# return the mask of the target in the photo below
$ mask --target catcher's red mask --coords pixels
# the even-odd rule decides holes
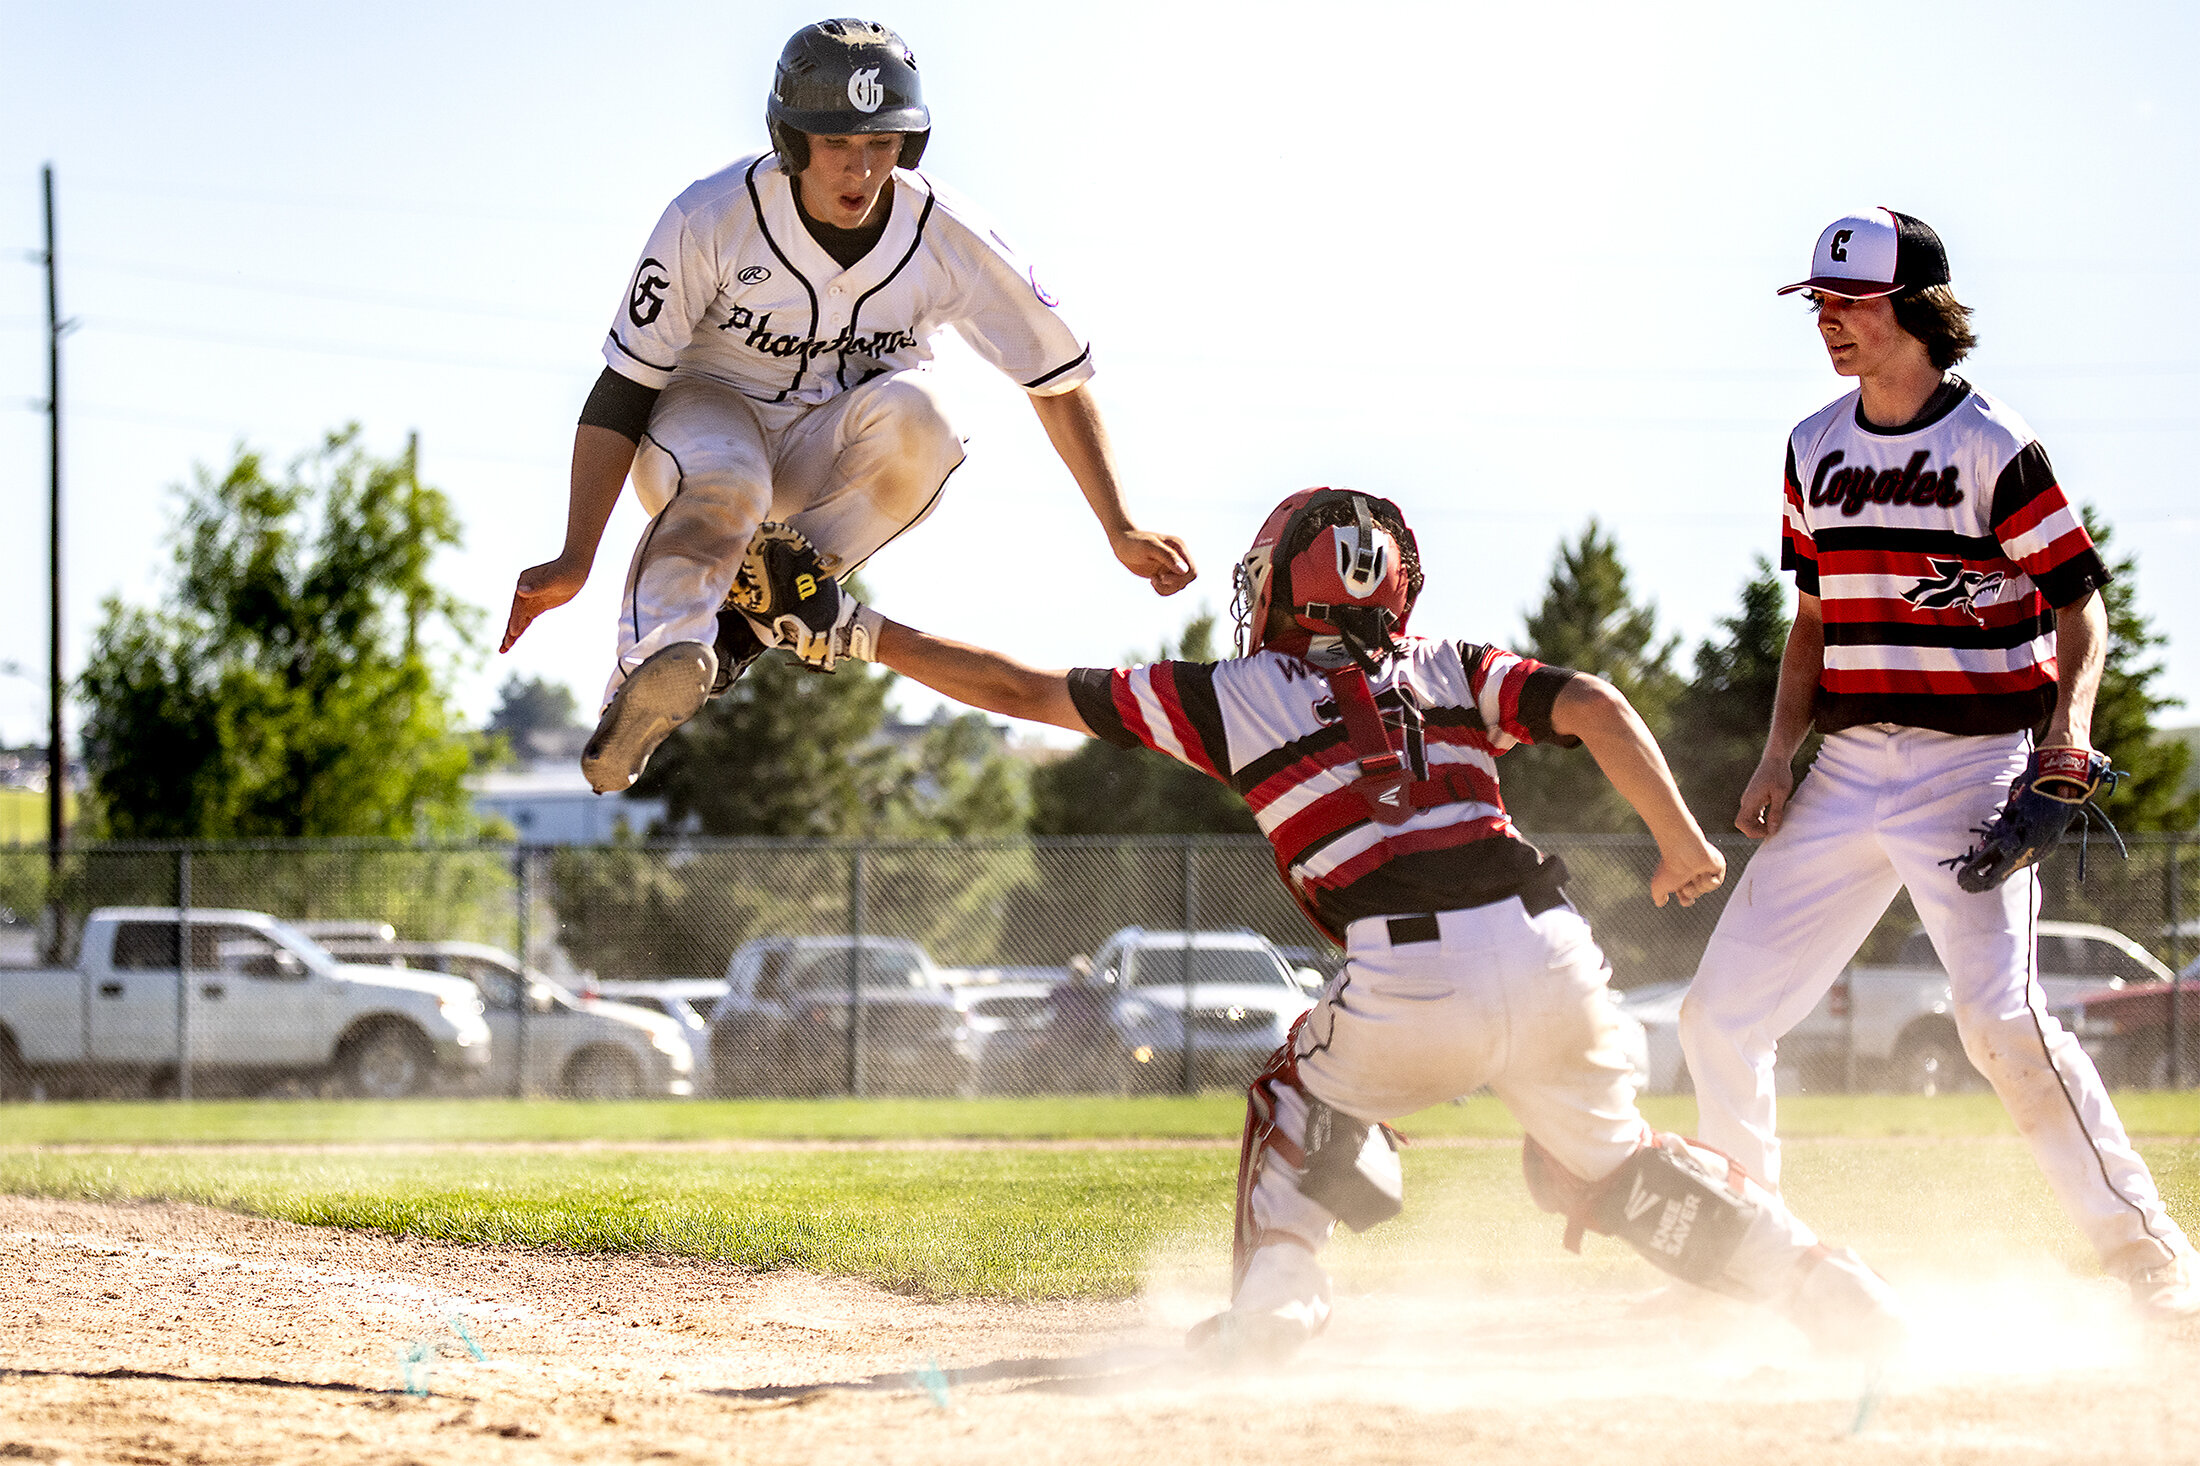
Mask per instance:
[[[1418,589],[1408,567],[1414,541],[1394,503],[1349,491],[1318,487],[1293,494],[1272,511],[1236,568],[1233,614],[1237,622],[1237,651],[1240,656],[1267,648],[1303,655],[1316,635],[1341,637],[1357,661],[1368,652],[1387,649],[1393,637],[1404,630]],[[1349,504],[1350,518],[1323,526],[1282,566],[1276,559],[1304,536],[1300,528],[1309,516],[1340,517],[1329,511],[1336,505]],[[1287,634],[1270,634],[1270,611],[1280,593],[1291,614],[1294,628]],[[1380,504],[1401,530],[1404,541],[1376,519],[1373,506]]]

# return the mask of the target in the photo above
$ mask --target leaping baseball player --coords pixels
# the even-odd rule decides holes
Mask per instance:
[[[1502,807],[1495,759],[1516,742],[1582,743],[1655,835],[1661,859],[1649,882],[1652,901],[1689,903],[1720,885],[1725,864],[1684,807],[1658,747],[1624,696],[1603,681],[1484,645],[1405,635],[1422,576],[1415,538],[1390,501],[1324,488],[1291,495],[1271,513],[1237,568],[1237,657],[1217,663],[1160,662],[1127,670],[1042,671],[891,622],[785,563],[771,573],[770,620],[778,642],[813,664],[867,657],[972,706],[1156,750],[1228,783],[1248,799],[1293,895],[1349,960],[1251,1086],[1237,1185],[1232,1307],[1194,1331],[1193,1344],[1229,1356],[1280,1356],[1318,1332],[1330,1317],[1330,1282],[1316,1259],[1338,1222],[1365,1229],[1402,1209],[1402,1173],[1387,1122],[1488,1084],[1525,1127],[1528,1188],[1538,1205],[1566,1216],[1569,1246],[1587,1229],[1620,1237],[1655,1265],[1698,1285],[1779,1308],[1821,1344],[1870,1353],[1894,1347],[1903,1332],[1892,1290],[1851,1252],[1828,1248],[1771,1192],[1722,1155],[1648,1125],[1637,1109],[1603,955],[1561,888],[1565,869],[1521,838]]]
[[[557,558],[520,574],[501,648],[507,651],[536,617],[581,591],[628,473],[651,520],[633,555],[620,614],[617,660],[582,767],[598,793],[627,789],[664,738],[726,688],[764,648],[753,626],[727,600],[760,524],[788,523],[815,547],[827,572],[844,575],[927,516],[965,453],[927,369],[933,336],[950,327],[1024,390],[1126,569],[1173,595],[1197,574],[1182,540],[1136,527],[1125,509],[1109,441],[1088,386],[1092,358],[1030,266],[966,204],[916,170],[932,126],[913,56],[895,32],[868,21],[831,19],[802,28],[785,45],[765,108],[771,147],[690,186],[669,205],[644,249],[602,350],[608,364],[584,405],[575,437],[565,544]]]
[[[1859,386],[1802,422],[1787,444],[1783,557],[1799,591],[1764,754],[1740,799],[1737,828],[1764,843],[1735,884],[1682,1007],[1680,1037],[1697,1092],[1702,1135],[1772,1187],[1780,1181],[1774,1079],[1776,1041],[1813,1009],[1897,893],[1906,887],[1947,973],[1964,1051],[2000,1096],[2065,1208],[2145,1313],[2172,1318],[2200,1312],[2190,1246],[2130,1142],[2090,1058],[2046,1010],[2036,976],[2037,858],[2102,781],[2108,765],[2087,743],[2108,630],[2099,590],[2110,577],[2030,428],[2007,406],[1949,371],[1976,342],[1937,234],[1916,218],[1879,207],[1833,222],[1819,237],[1809,278],[1779,292],[1805,292],[1834,370]],[[1790,761],[1813,725],[1827,737],[1799,788]]]

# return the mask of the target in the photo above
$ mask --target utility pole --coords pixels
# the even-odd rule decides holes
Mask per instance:
[[[58,313],[57,264],[53,166],[49,162],[43,169],[49,345],[50,535],[49,540],[49,683],[50,715],[48,761],[48,859],[51,872],[58,876],[66,837],[66,793],[67,761],[63,730],[61,500],[61,400],[60,347],[63,325]]]

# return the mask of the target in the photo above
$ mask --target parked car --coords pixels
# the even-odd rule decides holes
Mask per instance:
[[[1618,1010],[1640,1029],[1640,1062],[1637,1066],[1639,1092],[1658,1094],[1692,1092],[1693,1086],[1682,1055],[1678,1038],[1679,1008],[1689,985],[1686,980],[1656,982],[1617,993]]]
[[[584,986],[582,997],[599,997],[663,1015],[678,1022],[694,1053],[693,1090],[700,1095],[714,1092],[709,1079],[708,1014],[727,986],[722,978],[593,979]]]
[[[2056,1016],[2079,1038],[2110,1085],[2164,1089],[2171,1084],[2172,993],[2176,1002],[2177,1063],[2175,1078],[2181,1088],[2200,1082],[2200,958],[2179,971],[2174,984],[2137,984],[2092,989],[2070,998],[2055,1009]]]
[[[1183,932],[1127,927],[1111,935],[1091,957],[1096,978],[1113,990],[1108,1040],[1120,1047],[1132,1087],[1161,1091],[1182,1085],[1188,1029],[1193,1084],[1235,1086],[1248,1083],[1283,1040],[1291,1022],[1314,1005],[1316,986],[1299,974],[1264,937],[1250,930]]]
[[[343,964],[297,929],[261,912],[194,908],[189,914],[187,948],[179,939],[182,917],[175,907],[112,907],[92,911],[79,938],[77,960],[71,967],[0,970],[0,1095],[20,1096],[34,1087],[89,1094],[172,1085],[187,1048],[194,1088],[206,1092],[249,1092],[288,1082],[331,1083],[356,1096],[388,1098],[421,1093],[439,1076],[457,1079],[479,1074],[490,1061],[491,1037],[479,995],[471,985],[445,976]]]
[[[349,961],[411,971],[436,972],[465,980],[479,991],[492,1037],[492,1061],[473,1086],[490,1093],[508,1093],[524,1056],[526,1092],[553,1091],[579,1099],[693,1094],[694,1055],[684,1027],[677,1019],[619,1002],[580,996],[534,971],[525,972],[526,1012],[521,1014],[523,973],[513,954],[481,943],[330,937],[330,947]]]
[[[1925,1094],[1981,1087],[1985,1082],[1965,1057],[1956,1028],[1948,979],[1928,935],[1920,928],[1908,934],[1893,966],[1852,965],[1838,978],[1818,1005],[1780,1042],[1782,1060],[1797,1065],[1807,1089],[1878,1088]],[[2051,1011],[2084,993],[2169,981],[2169,970],[2136,941],[2106,926],[2041,920],[2037,933],[2039,982]]]
[[[744,943],[729,958],[725,991],[712,1007],[709,1037],[712,1092],[721,1095],[787,1095],[843,1092],[854,1077],[864,1093],[951,1094],[970,1091],[975,1078],[975,1046],[962,1000],[920,945],[900,938],[867,936],[763,937]],[[851,1059],[861,1071],[851,1076]]]
[[[943,968],[942,975],[963,1011],[971,1039],[975,1088],[982,1092],[1029,1092],[1041,1086],[1018,1076],[1025,1036],[1046,1025],[1052,1013],[1054,995],[1070,975],[1066,968],[1053,966],[990,966],[970,968]]]

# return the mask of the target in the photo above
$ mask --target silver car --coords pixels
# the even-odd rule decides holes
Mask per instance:
[[[694,1091],[695,1056],[681,1021],[640,1007],[573,992],[532,970],[525,973],[526,1005],[522,1011],[522,974],[517,959],[501,949],[474,942],[385,940],[330,935],[322,943],[344,962],[440,972],[470,980],[481,992],[491,1035],[490,1066],[475,1088],[489,1094],[511,1093],[524,1048],[525,1093],[553,1092],[576,1098],[628,1098],[649,1095],[690,1096]]]

